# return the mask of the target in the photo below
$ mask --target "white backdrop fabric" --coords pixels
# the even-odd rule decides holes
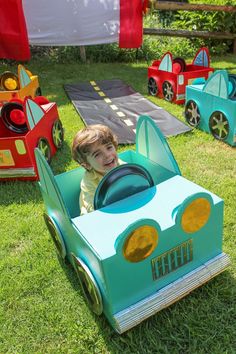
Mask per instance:
[[[118,42],[119,38],[120,18],[120,4],[119,0],[22,0],[29,40],[30,45],[47,46],[78,45],[91,45],[107,43]]]

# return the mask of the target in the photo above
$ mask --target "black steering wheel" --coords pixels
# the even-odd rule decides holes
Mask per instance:
[[[115,202],[142,191],[150,187],[154,186],[154,182],[149,172],[145,168],[140,165],[128,163],[119,166],[115,168],[106,174],[100,182],[97,188],[94,199],[94,209],[96,210]]]
[[[23,105],[17,102],[9,102],[5,104],[4,104],[1,110],[1,115],[4,125],[10,130],[16,133],[21,134],[26,133],[28,130],[24,113]]]

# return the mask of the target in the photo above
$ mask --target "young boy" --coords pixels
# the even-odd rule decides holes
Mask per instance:
[[[76,161],[86,169],[81,183],[80,204],[81,215],[88,213],[94,210],[93,202],[96,189],[100,181],[106,173],[115,167],[124,163],[118,158],[116,150],[118,145],[117,138],[110,129],[106,126],[98,124],[99,125],[90,125],[79,131],[74,138],[72,146],[72,155],[75,161]]]

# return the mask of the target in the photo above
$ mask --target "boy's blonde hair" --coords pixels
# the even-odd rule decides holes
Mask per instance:
[[[117,138],[114,134],[109,127],[102,125],[98,124],[96,125],[89,125],[77,132],[74,138],[72,145],[72,156],[74,160],[81,164],[87,162],[87,154],[89,153],[91,145],[98,142],[102,144],[112,143],[117,149],[118,143]]]

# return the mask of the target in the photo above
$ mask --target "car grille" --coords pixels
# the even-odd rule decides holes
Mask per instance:
[[[155,280],[175,270],[192,261],[193,257],[192,243],[192,239],[189,240],[168,251],[156,257],[151,260],[151,264],[152,270],[153,280]]]

